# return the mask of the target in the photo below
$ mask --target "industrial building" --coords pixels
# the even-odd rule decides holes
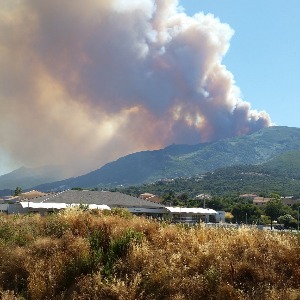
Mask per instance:
[[[89,209],[110,210],[114,208],[123,208],[136,215],[142,215],[148,217],[156,218],[161,220],[165,219],[175,223],[184,223],[193,224],[203,222],[225,222],[224,212],[218,212],[212,209],[177,207],[169,207],[165,206],[160,203],[150,201],[116,192],[81,190],[67,190],[62,192],[49,194],[26,200],[23,196],[21,201],[14,197],[13,202],[8,199],[0,204],[0,212],[10,214],[35,213],[39,213],[43,215],[50,213],[56,212],[69,207],[74,207],[82,205]]]

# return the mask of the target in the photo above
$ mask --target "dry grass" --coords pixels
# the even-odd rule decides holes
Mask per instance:
[[[245,228],[236,229],[208,228],[201,226],[189,228],[161,223],[137,217],[132,217],[121,211],[115,211],[111,213],[91,212],[74,209],[45,217],[36,216],[10,216],[0,215],[0,299],[160,299],[300,299],[300,252],[299,246],[300,238],[298,234],[266,232]]]
[[[47,194],[39,191],[32,190],[34,191],[27,192],[25,193],[21,193],[19,196],[21,200],[27,199],[31,199],[39,197],[46,195]]]

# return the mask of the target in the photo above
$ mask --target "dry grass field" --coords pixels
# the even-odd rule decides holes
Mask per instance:
[[[0,299],[117,299],[129,300],[138,299],[264,299],[300,299],[300,236],[296,234],[260,231],[247,228],[234,229],[210,228],[199,226],[187,228],[181,225],[172,225],[133,216],[119,209],[109,212],[74,210],[75,209],[43,217],[36,215],[22,215],[14,216],[0,215]]]
[[[34,190],[29,192],[23,193],[22,193],[19,195],[20,199],[29,199],[29,200],[34,198],[41,197],[46,195],[46,193],[41,192]]]

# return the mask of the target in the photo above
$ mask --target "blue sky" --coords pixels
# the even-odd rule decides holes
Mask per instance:
[[[300,65],[300,1],[296,0],[272,0],[254,0],[250,1],[238,0],[201,0],[197,1],[189,0],[180,0],[180,5],[184,7],[186,14],[191,15],[201,11],[212,14],[223,23],[227,23],[235,32],[230,44],[230,48],[223,60],[228,70],[233,73],[236,83],[240,87],[244,100],[250,102],[253,109],[265,110],[270,114],[273,124],[285,126],[300,127],[300,79],[299,73]]]

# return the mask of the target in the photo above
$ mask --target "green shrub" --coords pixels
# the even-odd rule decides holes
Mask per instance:
[[[93,232],[90,239],[91,247],[92,264],[94,267],[101,262],[103,264],[102,273],[105,277],[110,277],[113,272],[113,268],[118,259],[125,257],[133,244],[141,243],[144,234],[135,231],[129,228],[124,234],[117,238],[109,240],[107,238],[101,231],[97,231]]]
[[[68,221],[64,219],[58,214],[50,214],[52,215],[48,215],[47,218],[44,219],[44,224],[43,233],[47,236],[51,236],[59,238],[62,237],[65,231],[70,228],[70,227],[67,222]]]
[[[111,215],[116,216],[118,216],[126,219],[130,219],[133,218],[133,214],[131,213],[127,210],[122,208],[114,208],[110,211],[105,211]]]

